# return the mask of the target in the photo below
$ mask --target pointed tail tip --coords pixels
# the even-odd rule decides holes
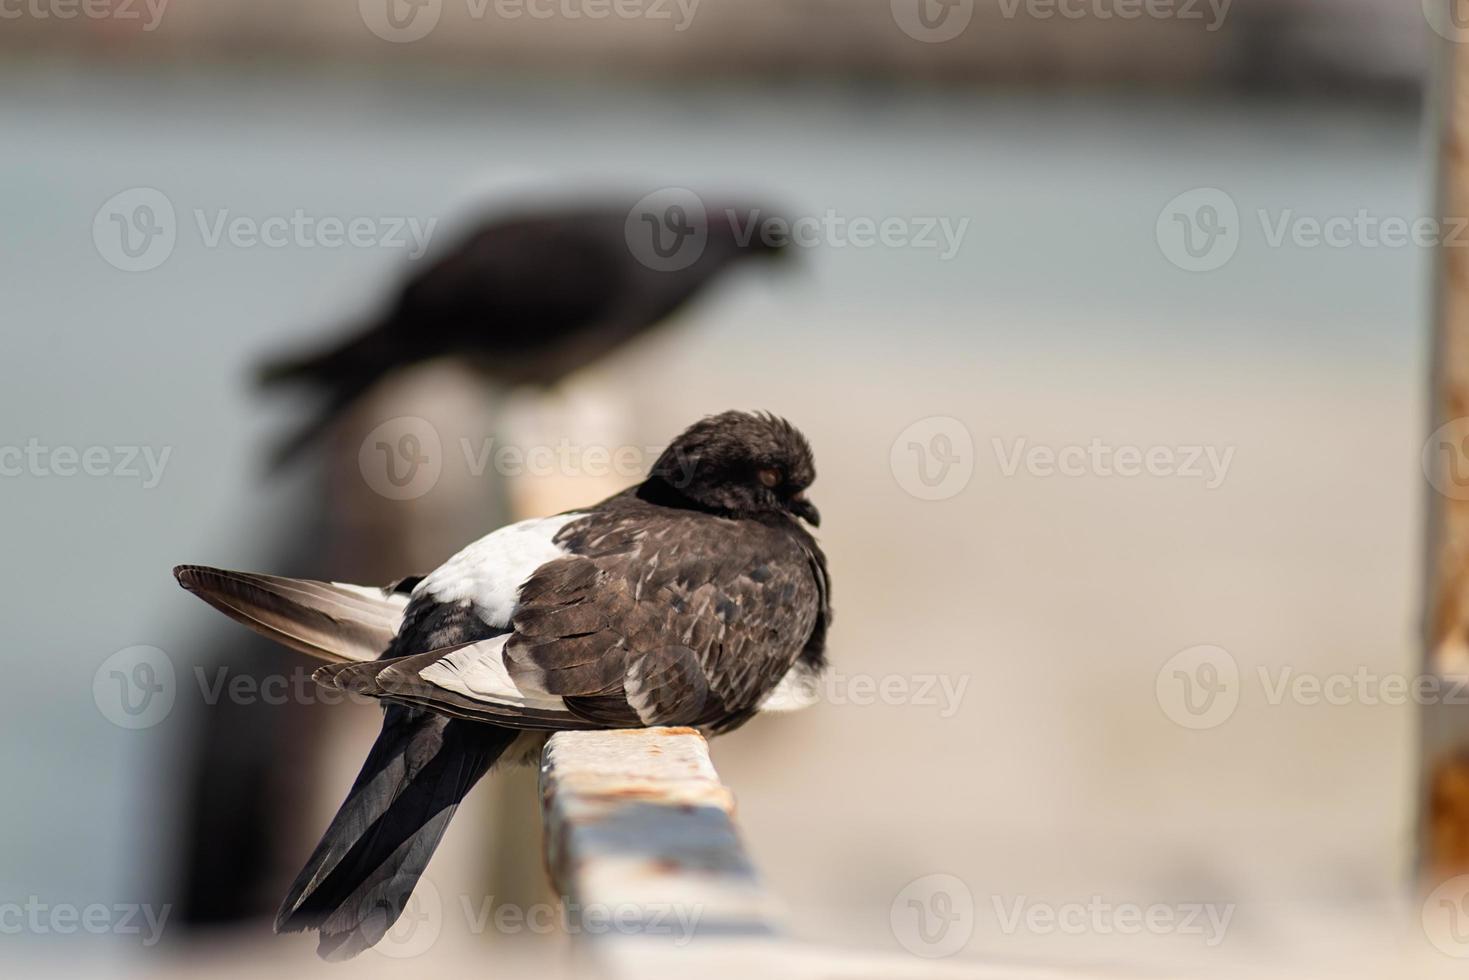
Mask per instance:
[[[309,928],[308,924],[300,921],[294,921],[296,910],[289,896],[278,911],[272,923],[272,932],[277,935],[302,932]]]
[[[320,932],[317,950],[318,957],[327,962],[340,963],[354,958],[368,947],[360,937],[353,941],[357,933],[331,934]]]
[[[337,688],[336,677],[341,671],[343,667],[351,664],[328,664],[313,671],[311,677],[313,682],[320,686],[327,688]]]
[[[318,943],[316,952],[320,959],[330,962],[342,962],[354,958],[379,940],[368,937],[361,922],[346,931],[333,931],[323,916],[304,913],[300,907],[305,900],[288,897],[279,910],[272,926],[273,931],[276,935],[316,931]]]
[[[317,357],[283,356],[259,362],[253,368],[253,381],[256,387],[262,389],[269,389],[287,383],[308,379],[317,363]]]
[[[205,587],[207,577],[218,574],[220,570],[205,566],[194,564],[179,564],[172,569],[172,573],[179,585],[190,592],[197,592]]]

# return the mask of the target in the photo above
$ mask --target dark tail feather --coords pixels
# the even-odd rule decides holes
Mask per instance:
[[[377,378],[365,376],[351,381],[332,393],[326,403],[321,406],[312,417],[284,438],[278,441],[271,450],[269,460],[269,472],[278,473],[299,457],[304,450],[320,439],[342,413],[368,389]]]
[[[347,338],[336,346],[302,355],[289,356],[266,362],[259,369],[256,380],[266,389],[294,383],[321,391],[326,400],[314,416],[278,444],[272,451],[270,465],[272,473],[281,470],[322,435],[342,412],[361,396],[387,371],[401,363],[403,352],[397,349],[401,332],[389,321]]]
[[[340,810],[294,883],[275,921],[276,932],[316,929],[320,932],[318,954],[329,960],[347,959],[378,942],[403,912],[458,803],[518,735],[516,731],[479,723],[451,720],[416,709],[393,705],[386,709],[383,729]]]
[[[313,382],[319,380],[322,375],[323,354],[313,353],[309,355],[282,357],[266,361],[259,366],[256,373],[256,383],[263,388],[270,388],[289,383],[300,382]]]
[[[381,590],[182,564],[173,570],[180,585],[229,617],[259,633],[300,652],[332,662],[375,662],[392,643],[408,600],[398,584]]]
[[[395,332],[390,323],[383,323],[354,331],[335,344],[303,353],[289,354],[265,361],[257,369],[257,383],[262,387],[269,388],[291,383],[335,387],[354,376],[377,373],[384,366],[392,363]]]

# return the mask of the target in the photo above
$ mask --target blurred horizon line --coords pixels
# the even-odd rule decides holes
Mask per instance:
[[[854,0],[839,6],[820,0],[778,4],[763,0],[717,4],[711,0],[416,0],[372,0],[326,5],[249,4],[235,0],[185,8],[168,0],[25,0],[5,11],[0,50],[13,61],[66,56],[160,65],[231,61],[430,68],[439,71],[661,81],[803,80],[971,88],[990,85],[1048,89],[1104,87],[1245,93],[1313,92],[1334,97],[1414,98],[1423,89],[1435,35],[1419,5],[1369,0],[960,0],[928,9],[933,0]]]

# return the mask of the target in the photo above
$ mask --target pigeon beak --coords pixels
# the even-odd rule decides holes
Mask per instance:
[[[799,494],[791,499],[789,506],[790,511],[814,527],[818,527],[820,523],[819,511],[804,494]]]

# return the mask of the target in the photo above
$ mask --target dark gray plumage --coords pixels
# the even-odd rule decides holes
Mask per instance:
[[[567,526],[557,538],[570,555],[542,566],[523,586],[503,658],[513,679],[563,697],[572,713],[608,726],[693,725],[724,731],[743,723],[792,665],[792,637],[807,638],[795,651],[815,670],[823,666],[825,586],[823,559],[812,538],[780,510],[751,516],[714,516],[708,510],[670,505],[673,490],[655,479],[601,504],[590,515]]]
[[[803,494],[815,475],[809,446],[794,426],[770,416],[728,412],[697,423],[675,440],[644,482],[584,511],[507,526],[472,544],[404,592],[289,580],[189,566],[176,570],[181,583],[239,621],[330,662],[315,675],[319,683],[376,697],[388,704],[382,731],[340,812],[293,886],[276,923],[279,930],[317,929],[325,958],[347,957],[378,941],[400,914],[459,800],[516,740],[567,729],[692,725],[711,733],[729,731],[768,706],[787,679],[814,675],[823,668],[830,611],[826,559],[798,517],[815,524],[819,515]],[[386,616],[398,623],[375,660],[365,646]],[[340,643],[321,624],[341,618]]]

